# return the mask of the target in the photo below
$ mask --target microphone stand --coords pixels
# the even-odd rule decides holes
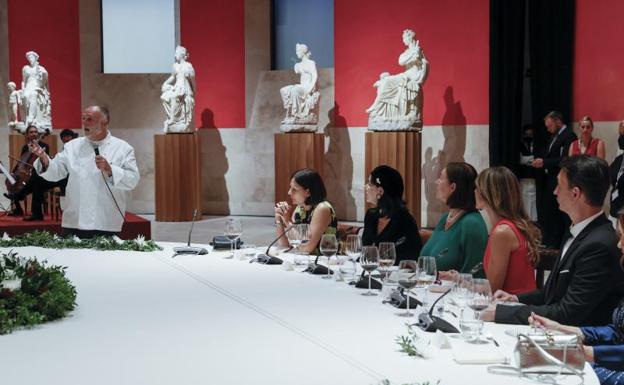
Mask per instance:
[[[438,330],[447,333],[459,333],[459,330],[451,324],[442,318],[437,316],[433,316],[433,310],[438,302],[444,297],[452,291],[449,289],[437,299],[432,305],[428,313],[421,313],[418,318],[419,322],[414,324],[423,330],[429,332],[434,332]]]
[[[250,263],[256,262],[271,265],[282,264],[283,260],[279,258],[269,255],[270,248],[278,242],[280,238],[281,238],[295,225],[293,224],[284,229],[280,235],[270,243],[266,250],[264,254],[259,254],[254,258],[250,260]]]
[[[191,247],[191,236],[196,218],[199,209],[195,209],[193,213],[193,217],[191,227],[189,232],[187,245],[182,247],[174,247],[174,255],[171,257],[174,258],[179,255],[188,255],[186,254],[195,255],[204,255],[209,253],[205,248],[197,247]]]

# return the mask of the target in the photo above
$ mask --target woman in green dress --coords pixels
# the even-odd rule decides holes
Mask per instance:
[[[303,169],[294,173],[291,179],[288,193],[292,203],[295,207],[291,217],[287,216],[292,207],[286,202],[277,203],[275,209],[275,218],[277,235],[283,234],[285,229],[294,224],[304,223],[309,225],[309,242],[300,245],[298,249],[304,253],[314,253],[317,249],[323,234],[337,234],[337,219],[333,207],[326,199],[326,190],[322,178],[316,171],[309,169]],[[277,243],[283,246],[288,246],[287,236],[282,236]]]
[[[443,215],[429,239],[422,249],[420,256],[434,256],[436,260],[437,270],[441,272],[455,270],[461,273],[474,273],[478,276],[483,276],[483,269],[478,266],[482,261],[488,238],[487,228],[484,220],[480,213],[475,207],[475,182],[477,173],[473,166],[464,162],[451,162],[443,169],[436,183],[436,198],[446,204],[449,208],[449,212]]]

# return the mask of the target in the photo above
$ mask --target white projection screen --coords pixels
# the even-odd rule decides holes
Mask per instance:
[[[165,73],[170,72],[174,58],[177,30],[177,0],[101,0],[102,10],[102,21],[103,73]]]

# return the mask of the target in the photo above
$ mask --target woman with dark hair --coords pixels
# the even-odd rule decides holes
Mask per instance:
[[[487,228],[482,216],[476,209],[474,190],[477,173],[473,166],[464,162],[451,162],[443,169],[436,183],[436,198],[446,204],[449,208],[449,212],[443,215],[428,241],[421,250],[420,256],[435,256],[438,271],[456,270],[462,273],[470,273],[482,260],[488,237]],[[477,276],[483,276],[482,269],[478,269]]]
[[[481,172],[477,178],[475,193],[477,208],[485,210],[493,226],[488,241],[483,260],[483,266],[493,293],[497,290],[503,290],[508,293],[518,294],[535,290],[536,286],[534,268],[538,261],[538,251],[541,240],[541,234],[538,228],[532,224],[524,208],[519,182],[513,173],[505,167],[492,167]]]
[[[335,234],[337,230],[337,221],[334,209],[326,199],[326,190],[322,178],[316,171],[309,169],[302,169],[293,174],[288,192],[292,203],[295,207],[292,216],[288,219],[288,213],[292,207],[286,202],[280,202],[276,204],[275,211],[276,230],[278,235],[283,234],[284,230],[294,224],[309,224],[309,242],[301,245],[298,249],[305,253],[313,253],[317,248],[323,234]],[[283,246],[288,246],[287,236],[282,236],[277,243]]]
[[[528,320],[529,324],[540,328],[562,332],[568,334],[575,334],[579,336],[582,342],[586,361],[591,363],[601,385],[620,385],[624,383],[624,300],[613,311],[611,324],[605,326],[579,327],[564,325],[544,317],[532,313]],[[618,229],[619,237],[618,248],[624,253],[624,214],[618,218]],[[620,260],[620,263],[624,269],[624,254]]]
[[[366,202],[376,206],[366,212],[364,223],[364,230],[362,236],[362,244],[366,246],[377,245],[381,242],[391,242],[395,243],[396,264],[405,259],[416,259],[422,246],[417,223],[407,209],[402,199],[404,188],[403,180],[399,172],[393,168],[385,165],[380,165],[371,172],[366,188]]]

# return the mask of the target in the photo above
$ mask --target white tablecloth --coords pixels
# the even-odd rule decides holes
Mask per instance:
[[[165,251],[153,253],[116,252],[27,248],[15,249],[22,255],[48,259],[50,263],[68,266],[67,273],[78,289],[78,306],[70,317],[29,330],[21,330],[0,337],[0,384],[81,385],[120,384],[375,384],[385,377],[398,384],[440,379],[442,384],[526,384],[526,379],[488,374],[485,365],[458,365],[453,361],[451,350],[435,350],[432,358],[424,359],[409,357],[399,352],[394,337],[405,333],[405,318],[396,316],[398,309],[382,304],[380,296],[363,297],[360,291],[346,284],[272,266],[253,264],[236,259],[224,259],[224,253],[213,253],[203,256],[181,256],[171,260],[173,244],[162,243]],[[511,326],[487,324],[485,330],[493,333],[505,355],[510,356],[514,340],[503,332]],[[586,367],[585,384],[599,383],[591,369]]]

